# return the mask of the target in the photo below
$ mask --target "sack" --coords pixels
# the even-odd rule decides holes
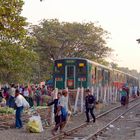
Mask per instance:
[[[88,108],[91,109],[95,107],[95,104],[93,102],[92,104],[88,104]]]
[[[33,116],[30,118],[29,119],[29,123],[28,121],[26,129],[30,132],[38,133],[43,131],[43,129],[41,119],[39,115],[37,116]]]
[[[27,130],[27,131],[35,133],[39,133],[40,132],[39,127],[39,123],[38,122],[34,120],[30,120],[27,124],[26,128]]]
[[[24,108],[28,108],[29,106],[29,104],[25,98],[23,98],[22,103]]]

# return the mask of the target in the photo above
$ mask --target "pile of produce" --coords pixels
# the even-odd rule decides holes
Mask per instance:
[[[9,114],[14,114],[14,109],[13,108],[5,107],[0,107],[0,115]]]

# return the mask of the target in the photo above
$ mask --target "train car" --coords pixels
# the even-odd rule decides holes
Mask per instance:
[[[54,72],[53,76],[54,86],[59,89],[63,89],[67,87],[70,89],[75,89],[79,87],[83,87],[86,88],[91,87],[98,84],[101,85],[108,84],[109,82],[110,70],[109,68],[94,62],[86,59],[80,58],[65,58],[63,59],[55,60],[54,65]]]
[[[139,86],[139,83],[138,78],[127,73],[114,69],[112,69],[113,74],[112,79],[113,79],[112,82],[113,86],[118,87],[116,88],[121,88],[122,86],[126,84],[131,87],[134,85]]]
[[[97,86],[106,86],[111,85],[116,87],[119,88],[126,83],[131,84],[137,84],[138,79],[137,78],[118,70],[112,69],[110,68],[90,60],[82,58],[63,58],[65,59],[61,59],[55,60],[54,64],[53,83],[54,87],[59,89],[63,89],[67,88],[72,89],[76,89],[79,87],[89,88]]]

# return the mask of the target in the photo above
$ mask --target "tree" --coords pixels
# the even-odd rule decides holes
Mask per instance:
[[[23,0],[0,0],[1,5],[0,8],[0,81],[2,82],[6,81],[7,82],[16,82],[29,80],[30,75],[32,70],[32,67],[31,67],[33,63],[38,60],[38,57],[36,53],[32,51],[31,50],[28,46],[29,42],[32,40],[28,34],[27,29],[24,28],[28,25],[25,18],[20,15],[22,10],[22,7],[24,3]],[[29,41],[27,45],[27,40]]]
[[[11,43],[17,43],[22,42],[22,41],[25,36],[27,32],[27,30],[23,27],[27,26],[26,18],[21,16],[20,16],[22,9],[23,4],[24,4],[23,0],[0,0],[1,5],[0,10],[0,33],[1,41],[7,41]]]
[[[111,49],[110,48],[106,46],[106,41],[105,41],[108,37],[108,32],[104,30],[99,26],[97,26],[93,23],[83,23],[83,24],[75,22],[73,23],[64,22],[60,23],[57,19],[54,19],[50,20],[44,20],[38,25],[36,25],[32,26],[32,36],[36,38],[37,44],[34,49],[40,54],[41,62],[45,62],[48,67],[51,61],[52,63],[55,59],[67,57],[81,57],[86,58],[97,61],[100,60],[100,61],[104,59],[111,51]]]
[[[119,69],[118,64],[117,63],[111,62],[110,64],[113,69]]]

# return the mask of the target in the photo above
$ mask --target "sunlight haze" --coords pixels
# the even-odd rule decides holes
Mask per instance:
[[[140,44],[137,43],[136,39],[140,38],[140,17],[139,19],[140,11],[140,1],[138,0],[43,0],[41,3],[40,0],[25,0],[25,6],[24,4],[22,15],[27,18],[27,21],[33,24],[37,24],[43,19],[58,19],[59,21],[72,22],[94,22],[99,23],[96,25],[101,25],[102,28],[110,33],[110,38],[112,38],[107,41],[108,42],[108,46],[114,50],[113,55],[114,53],[114,57],[111,57],[111,61],[115,62],[116,63],[121,67],[121,66],[125,67],[129,67],[129,69],[134,69],[138,70],[139,73],[140,71],[140,62],[139,64],[140,56]]]

